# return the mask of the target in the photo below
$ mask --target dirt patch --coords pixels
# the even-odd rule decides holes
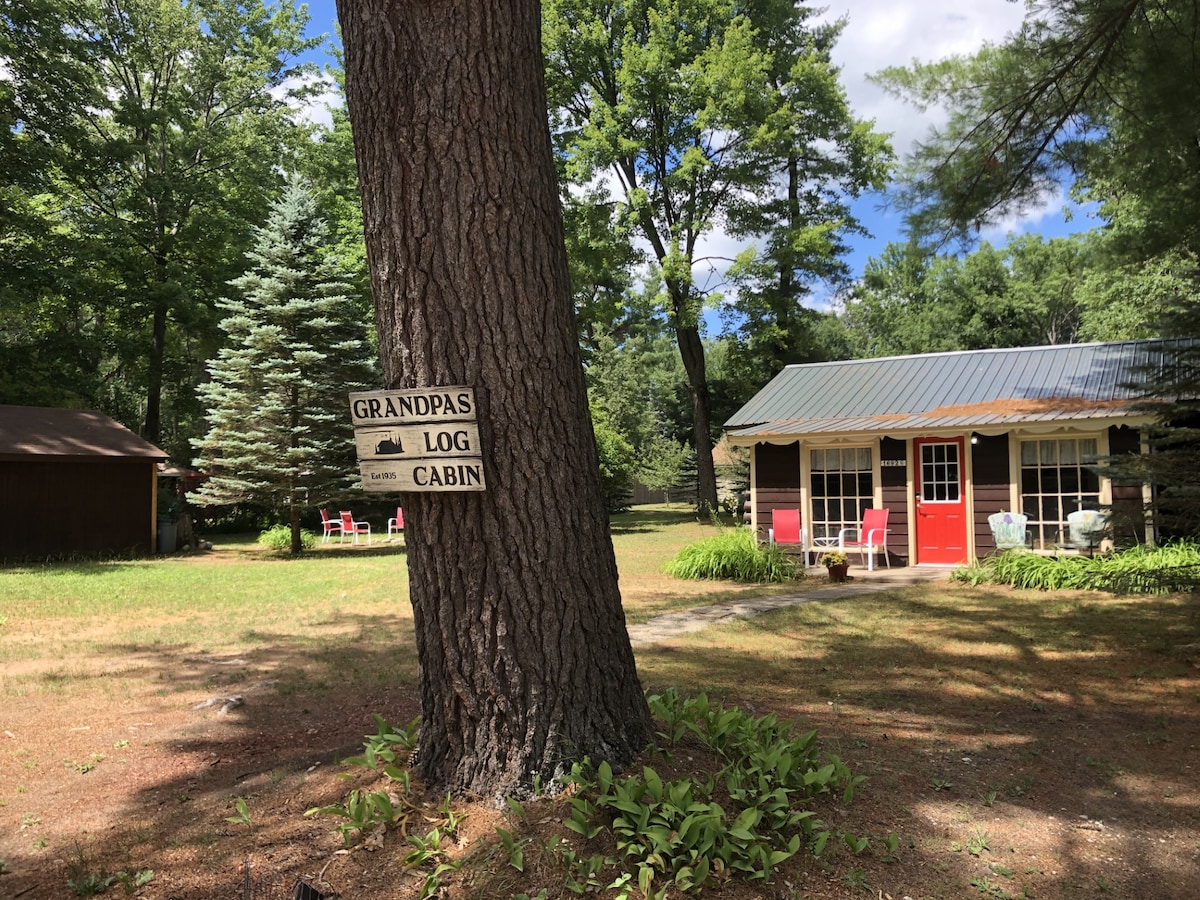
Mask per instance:
[[[70,886],[154,871],[134,893],[149,900],[212,898],[290,898],[299,880],[344,898],[417,898],[427,889],[447,897],[568,896],[556,838],[575,840],[562,826],[562,800],[526,803],[524,819],[463,801],[452,806],[462,820],[444,858],[464,865],[442,873],[440,889],[426,882],[433,867],[414,869],[401,863],[412,842],[444,820],[441,798],[413,785],[416,804],[403,827],[347,851],[331,817],[306,817],[305,809],[343,801],[351,788],[379,785],[339,763],[374,730],[373,712],[404,725],[419,712],[414,691],[402,685],[279,689],[269,665],[257,656],[180,658],[167,676],[132,649],[78,661],[79,666],[111,677],[71,678],[56,694],[50,670],[38,695],[6,694],[0,716],[0,898],[57,900],[76,895]],[[849,806],[827,801],[816,810],[833,827],[871,840],[858,855],[844,845],[832,846],[817,860],[805,852],[779,867],[770,884],[725,882],[704,890],[704,897],[1036,898],[1046,900],[1096,896],[1153,900],[1194,896],[1200,881],[1200,673],[1194,652],[1163,646],[1111,647],[1066,665],[1052,654],[1010,661],[1024,674],[1018,691],[1000,663],[973,661],[970,641],[945,651],[995,677],[939,686],[937,671],[894,671],[869,692],[858,690],[835,656],[779,655],[770,662],[784,684],[790,676],[803,692],[771,688],[745,697],[731,689],[724,700],[761,714],[771,711],[819,731],[823,747],[869,778]],[[697,654],[697,644],[680,640],[639,652],[646,687],[654,687],[661,664]],[[688,747],[644,759],[666,776],[713,768],[700,749]],[[522,872],[511,865],[495,834],[499,825],[526,842]],[[696,657],[696,683],[718,677],[727,664],[720,648]],[[598,840],[579,853],[607,853]],[[121,883],[113,880],[108,895],[124,896]],[[894,854],[884,848],[890,834],[898,841]]]

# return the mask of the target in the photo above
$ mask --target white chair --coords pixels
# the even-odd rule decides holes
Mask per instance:
[[[390,542],[393,538],[393,533],[402,533],[404,528],[404,521],[402,508],[398,506],[396,510],[396,517],[389,518],[387,528],[387,538]]]
[[[888,512],[887,508],[881,509],[870,508],[864,510],[862,526],[855,528],[844,528],[839,531],[838,547],[846,552],[857,552],[861,554],[869,571],[873,571],[875,553],[881,553],[889,569],[890,557],[887,550],[887,528]],[[848,536],[852,534],[857,535],[852,539]]]
[[[351,511],[342,510],[340,513],[341,521],[341,535],[340,542],[344,541],[344,537],[348,534],[353,535],[353,544],[358,545],[358,536],[361,534],[366,534],[368,538],[368,547],[371,542],[371,529],[369,523],[364,521],[354,521]]]
[[[772,509],[772,525],[768,531],[768,541],[770,545],[795,546],[800,548],[803,568],[808,569],[808,557],[807,534],[800,524],[800,511],[796,509]]]

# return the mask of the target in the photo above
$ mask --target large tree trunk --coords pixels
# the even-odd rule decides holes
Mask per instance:
[[[348,105],[354,133],[385,381],[392,388],[466,384],[476,387],[487,488],[483,493],[403,494],[422,701],[418,772],[435,784],[494,798],[550,778],[584,755],[621,764],[631,761],[650,739],[651,728],[621,608],[576,335],[547,122],[540,45],[540,9],[536,0],[337,0],[345,48]]]
[[[708,515],[717,509],[717,491],[710,423],[710,402],[703,343],[697,326],[676,325],[676,336],[688,382],[692,405],[693,433],[696,449],[698,486],[697,509],[703,515]]]

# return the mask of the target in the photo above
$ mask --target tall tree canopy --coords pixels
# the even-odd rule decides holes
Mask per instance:
[[[376,388],[379,383],[366,324],[336,263],[327,256],[328,226],[318,215],[313,195],[297,180],[286,188],[264,227],[256,230],[251,270],[231,283],[238,295],[219,302],[227,317],[220,322],[228,343],[207,366],[211,379],[198,390],[207,407],[208,434],[198,444],[197,466],[214,475],[188,499],[205,506],[255,502],[283,514],[291,526],[293,554],[301,551],[301,513],[310,506],[345,495],[358,480],[353,433],[347,413],[347,393]]]
[[[880,179],[887,156],[885,141],[851,116],[828,55],[838,27],[810,27],[811,9],[786,0],[641,0],[622,4],[603,0],[551,0],[545,4],[544,48],[554,133],[568,179],[581,188],[611,178],[629,231],[646,246],[663,284],[661,299],[675,334],[689,383],[702,507],[716,508],[716,485],[712,459],[713,425],[701,325],[705,292],[693,277],[704,238],[723,226],[733,233],[764,238],[759,264],[742,266],[745,289],[771,307],[782,326],[779,353],[786,358],[798,330],[789,322],[803,297],[807,278],[835,271],[841,236],[857,228],[844,199]]]
[[[852,350],[856,356],[904,355],[924,352],[1071,343],[1081,339],[1120,340],[1151,336],[1155,314],[1147,298],[1163,295],[1163,288],[1153,289],[1148,275],[1114,271],[1096,263],[1096,240],[1091,235],[1049,239],[1028,235],[1011,237],[1002,249],[985,242],[965,257],[931,256],[914,243],[888,245],[880,257],[871,259],[846,303],[843,316]]]
[[[53,236],[52,243],[0,263],[12,267],[3,280],[25,286],[5,299],[31,326],[6,338],[35,351],[68,333],[84,354],[81,368],[100,371],[99,382],[84,387],[103,392],[102,403],[154,441],[172,437],[163,416],[163,393],[172,393],[194,415],[190,392],[216,337],[212,304],[241,258],[252,222],[260,221],[281,180],[278,167],[299,135],[286,100],[299,73],[293,59],[316,42],[301,38],[307,14],[290,4],[236,3],[221,0],[13,0],[0,9],[0,51],[5,73],[0,115],[9,132],[0,143],[0,172],[17,174],[27,201],[20,212],[36,233]],[[47,246],[67,265],[39,274],[30,268],[45,264]],[[10,232],[0,238],[8,246],[22,241]]]
[[[1200,233],[1200,70],[1195,65],[1200,6],[1187,0],[1042,0],[1032,4],[1020,32],[973,55],[884,71],[880,83],[919,106],[945,106],[949,119],[919,146],[906,165],[899,196],[918,235],[966,235],[975,228],[1037,205],[1067,182],[1081,199],[1098,201],[1104,216],[1121,231],[1129,252],[1143,258],[1180,246],[1196,251]]]
[[[403,493],[423,718],[416,766],[428,782],[495,798],[550,780],[583,755],[624,765],[643,749],[652,732],[622,612],[581,363],[546,112],[538,0],[486,0],[425,4],[372,0],[338,0],[345,50],[347,99],[354,135],[385,385],[394,389],[462,385],[475,387],[487,489],[479,493]]]

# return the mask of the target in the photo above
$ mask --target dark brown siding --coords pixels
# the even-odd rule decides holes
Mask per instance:
[[[987,520],[989,516],[1002,510],[1007,510],[1011,505],[1009,458],[1009,434],[994,436],[979,435],[976,443],[971,445],[972,458],[975,550],[978,557],[989,556],[995,549],[995,542]]]
[[[1112,486],[1112,506],[1110,518],[1114,543],[1119,547],[1125,547],[1144,542],[1146,525],[1143,492],[1141,483],[1113,481]],[[1111,456],[1141,453],[1141,438],[1139,430],[1124,426],[1112,426],[1109,430],[1109,449]]]
[[[892,564],[908,565],[908,541],[909,523],[908,519],[907,442],[884,437],[880,441],[879,456],[881,463],[881,482],[882,504],[888,511],[888,549]],[[901,461],[906,465],[888,465],[889,462]]]
[[[776,508],[801,509],[801,496],[799,442],[784,445],[761,443],[756,445],[755,455],[755,508],[757,529],[764,537],[771,526],[771,509]],[[801,514],[802,520],[806,517],[802,510]]]
[[[43,460],[0,463],[0,508],[6,511],[0,519],[0,560],[9,561],[64,556],[74,554],[149,553],[154,529],[152,506],[155,466],[152,460],[108,460],[96,461],[65,461]]]

